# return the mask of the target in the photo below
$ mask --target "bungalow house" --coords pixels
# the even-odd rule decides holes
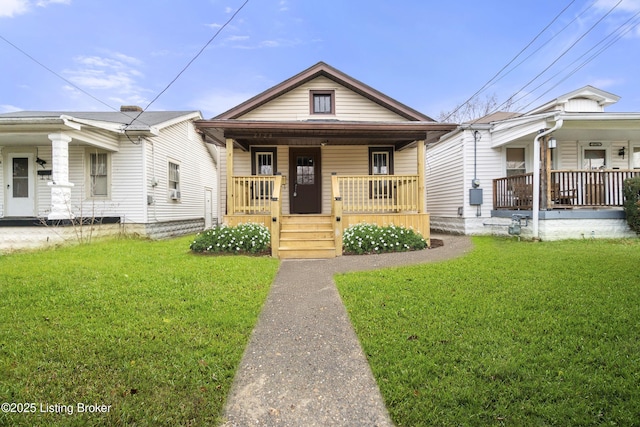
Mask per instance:
[[[123,107],[120,112],[17,112],[0,114],[0,251],[26,248],[78,238],[78,227],[89,227],[84,233],[135,233],[155,238],[196,232],[217,222],[217,152],[214,146],[204,142],[204,137],[195,131],[194,121],[202,118],[198,111],[143,112],[139,107]]]
[[[588,86],[557,98],[525,114],[498,113],[464,124],[427,147],[427,195],[432,229],[463,234],[521,234],[526,237],[547,240],[578,238],[635,236],[627,226],[623,209],[623,180],[640,174],[640,113],[607,113],[604,108],[619,101],[619,96]]]
[[[429,239],[429,216],[425,209],[425,143],[435,142],[444,134],[454,129],[455,125],[441,124],[328,65],[321,62],[210,120],[196,121],[196,128],[218,147],[224,161],[220,163],[220,204],[224,222],[231,225],[247,222],[263,223],[271,229],[273,254],[282,258],[332,257],[342,255],[342,229],[360,222],[411,227]]]

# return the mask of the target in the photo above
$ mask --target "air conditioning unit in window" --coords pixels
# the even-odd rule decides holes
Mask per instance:
[[[181,192],[179,190],[175,189],[171,189],[170,192],[170,199],[173,200],[180,200],[181,196]]]

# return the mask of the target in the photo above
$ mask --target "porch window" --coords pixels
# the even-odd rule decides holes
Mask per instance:
[[[109,197],[109,154],[104,152],[94,152],[88,152],[89,178],[89,193],[91,197]]]
[[[310,91],[310,104],[311,114],[335,114],[335,91],[331,90],[329,91]]]
[[[585,149],[583,157],[583,169],[590,170],[604,169],[606,162],[606,149]]]
[[[637,147],[633,147],[632,158],[632,168],[635,169],[640,169],[640,146],[635,146]]]
[[[506,148],[506,175],[507,177],[526,173],[525,152],[525,148],[516,147],[518,148]]]
[[[277,161],[276,160],[277,149],[275,147],[259,148],[251,147],[252,159],[252,175],[263,176],[272,176],[276,174]],[[255,188],[252,187],[252,194],[254,199],[270,199],[272,192],[272,183],[265,181],[259,181],[253,184]]]
[[[393,147],[373,147],[369,149],[369,173],[374,176],[387,175],[393,175]],[[389,182],[386,180],[380,180],[376,179],[371,181],[370,190],[370,198],[387,198],[391,196],[391,190]]]
[[[168,165],[168,180],[169,198],[172,200],[181,200],[180,183],[180,165],[169,160]]]

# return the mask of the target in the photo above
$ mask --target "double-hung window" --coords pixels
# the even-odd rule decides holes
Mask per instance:
[[[90,151],[87,156],[88,160],[88,179],[89,193],[90,197],[101,198],[109,197],[110,178],[109,173],[110,168],[109,161],[110,161],[109,154],[105,152]]]
[[[314,90],[310,92],[310,113],[313,115],[317,115],[321,114],[326,115],[331,115],[335,114],[335,91],[331,90],[326,90],[322,91]]]
[[[525,152],[525,148],[517,147],[515,148],[506,148],[506,175],[507,177],[526,173]]]

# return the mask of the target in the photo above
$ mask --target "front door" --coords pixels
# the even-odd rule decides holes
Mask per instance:
[[[7,157],[5,180],[5,185],[6,203],[5,216],[33,216],[35,208],[35,185],[33,164],[34,162],[33,155],[26,153],[10,153]]]
[[[290,175],[291,179],[290,188],[290,214],[308,214],[321,213],[321,172],[320,163],[321,153],[320,148],[290,148]]]

